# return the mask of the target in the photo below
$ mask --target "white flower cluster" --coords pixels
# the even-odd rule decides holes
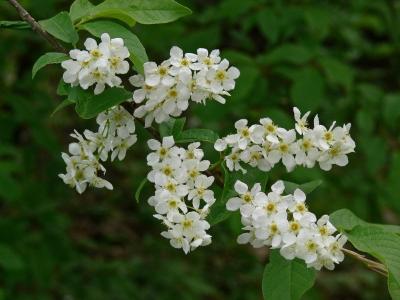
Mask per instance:
[[[208,214],[210,206],[215,202],[214,192],[209,189],[214,181],[214,177],[202,174],[209,168],[210,162],[203,159],[204,154],[203,150],[199,148],[200,143],[193,143],[189,145],[187,149],[175,146],[173,136],[163,138],[162,143],[153,139],[148,141],[149,148],[154,151],[147,156],[147,164],[152,167],[152,171],[148,175],[148,180],[155,184],[155,194],[148,201],[150,205],[154,207],[156,212],[155,217],[163,222],[167,229],[166,231],[162,232],[162,236],[170,240],[170,244],[175,248],[182,248],[185,253],[192,251],[199,246],[205,246],[211,243],[211,237],[206,231],[211,227],[205,219]]]
[[[324,267],[330,270],[334,269],[334,265],[343,261],[344,257],[342,249],[347,240],[345,236],[340,234],[334,235],[336,229],[329,221],[329,215],[324,215],[318,221],[314,214],[308,211],[305,201],[307,196],[300,189],[296,189],[293,194],[283,195],[285,187],[283,181],[279,181],[270,187],[272,191],[267,194],[261,191],[261,186],[257,182],[250,191],[246,184],[238,180],[234,186],[235,190],[239,195],[228,200],[226,206],[229,211],[240,210],[243,227],[247,232],[240,235],[237,240],[239,244],[250,243],[254,248],[267,246],[273,249],[279,249],[282,256],[289,260],[297,258],[304,260],[308,267],[312,267],[318,270]]]
[[[109,34],[103,33],[99,44],[92,38],[87,38],[84,44],[86,50],[73,49],[69,52],[71,59],[62,62],[62,67],[66,70],[63,75],[63,80],[73,86],[80,86],[85,90],[96,83],[94,94],[99,94],[103,92],[106,85],[113,87],[117,87],[121,85],[121,80],[116,74],[126,74],[129,70],[129,64],[125,59],[130,56],[128,49],[124,46],[124,42],[122,38],[110,38]]]
[[[314,119],[314,125],[312,129],[308,127],[307,119],[310,112],[307,112],[302,118],[299,110],[295,106],[294,110],[295,123],[295,129],[286,130],[275,125],[270,118],[264,118],[260,120],[260,124],[248,126],[248,122],[245,118],[236,122],[235,127],[238,133],[229,135],[221,139],[217,140],[214,146],[216,150],[222,152],[228,147],[231,148],[231,152],[225,157],[226,165],[230,171],[244,170],[240,163],[243,162],[264,171],[268,171],[281,160],[289,172],[293,170],[297,164],[311,169],[318,162],[321,169],[328,171],[332,168],[332,165],[345,166],[348,162],[347,154],[354,152],[355,144],[349,133],[352,124],[347,124],[342,127],[339,126],[335,127],[335,122],[328,128],[319,124],[318,115]],[[297,138],[296,131],[301,137]]]
[[[135,125],[133,116],[121,106],[116,106],[98,115],[96,120],[99,127],[97,132],[93,132],[89,130],[85,130],[83,136],[76,131],[70,135],[78,141],[69,145],[69,154],[62,153],[62,157],[66,164],[66,174],[60,174],[59,177],[63,179],[64,183],[76,189],[78,193],[83,193],[86,189],[88,185],[101,188],[113,189],[112,184],[99,176],[100,171],[104,174],[106,170],[100,161],[106,161],[110,154],[112,162],[117,156],[119,160],[125,159],[126,151],[138,140],[135,134]]]
[[[179,48],[175,46],[170,49],[170,58],[158,65],[154,62],[148,62],[144,64],[144,77],[140,75],[131,76],[130,81],[132,85],[138,88],[133,95],[133,100],[137,103],[144,103],[136,109],[134,116],[140,118],[145,117],[145,125],[150,126],[154,120],[158,123],[162,123],[172,117],[179,117],[183,111],[187,110],[190,98],[193,102],[205,104],[207,99],[213,99],[223,104],[225,103],[224,96],[229,96],[229,92],[235,88],[235,80],[239,77],[240,73],[238,69],[234,67],[229,67],[229,63],[227,59],[221,60],[219,50],[214,50],[209,53],[207,49],[201,48],[197,50],[197,54],[189,53],[185,53]]]

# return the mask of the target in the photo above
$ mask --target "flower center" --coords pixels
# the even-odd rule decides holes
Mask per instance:
[[[252,197],[251,194],[247,193],[243,195],[243,198],[244,202],[248,203],[252,201]]]
[[[225,72],[221,70],[220,70],[216,72],[216,79],[220,80],[220,81],[224,80],[226,76],[225,77]]]
[[[284,143],[283,143],[279,145],[279,150],[283,153],[287,153],[289,149],[288,145]]]
[[[167,73],[167,68],[164,67],[160,67],[159,69],[159,73],[161,76],[165,76]]]

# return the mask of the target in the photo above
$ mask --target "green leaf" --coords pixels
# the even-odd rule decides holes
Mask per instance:
[[[33,79],[39,70],[46,66],[50,64],[55,64],[60,63],[68,59],[70,57],[69,56],[63,53],[50,52],[45,54],[38,58],[38,59],[33,66],[32,71],[32,79]]]
[[[92,3],[87,0],[75,0],[71,5],[69,14],[73,23],[74,23],[86,15],[88,15],[93,8],[95,7]]]
[[[226,209],[226,202],[237,194],[234,189],[234,185],[238,179],[239,180],[247,184],[250,188],[256,183],[260,183],[262,190],[266,190],[265,189],[268,179],[268,173],[262,171],[257,168],[250,167],[246,167],[246,173],[244,174],[240,171],[234,172],[230,172],[224,164],[222,164],[222,170],[224,174],[224,185],[221,197],[212,207],[210,213],[208,217],[208,221],[212,226],[227,219],[232,213]]]
[[[304,193],[308,194],[315,190],[316,188],[320,186],[323,182],[322,180],[315,180],[310,182],[302,184],[298,185],[300,184],[291,183],[293,182],[284,181],[285,189],[285,193],[291,194],[292,193],[297,189],[301,189]]]
[[[265,300],[300,300],[304,293],[313,286],[316,278],[316,274],[315,270],[306,266],[304,262],[297,259],[291,260],[287,260],[280,255],[278,250],[272,250],[270,256],[270,260],[265,268],[262,281],[262,291]]]
[[[186,123],[186,118],[184,117],[182,118],[176,118],[178,119],[172,118],[168,120],[169,121],[164,122],[159,125],[159,130],[161,137],[172,136],[173,136],[176,141],[177,138],[181,133],[184,127],[185,121]]]
[[[52,117],[58,112],[66,107],[71,105],[75,103],[75,102],[72,101],[68,99],[66,99],[62,101],[54,110],[51,114],[50,116]]]
[[[279,33],[279,21],[276,15],[270,8],[267,8],[263,10],[257,15],[257,21],[261,31],[266,38],[268,39],[271,44],[273,44],[277,41]]]
[[[144,24],[155,24],[168,23],[176,20],[179,18],[190,14],[191,10],[184,6],[172,0],[154,0],[150,1],[142,0],[107,0],[90,10],[90,12],[82,18],[81,23],[87,22],[87,21],[99,18],[115,18],[131,26],[133,26],[136,22]]]
[[[42,27],[50,34],[59,39],[67,43],[74,45],[78,42],[79,38],[78,34],[75,30],[70,17],[67,12],[64,11],[49,19],[45,20],[39,22]]]
[[[0,245],[0,266],[7,270],[19,270],[23,268],[24,264],[20,256],[13,251],[9,246],[5,245],[1,244],[3,245]]]
[[[330,215],[330,220],[335,227],[340,230],[348,231],[353,229],[357,226],[369,226],[377,228],[391,233],[400,234],[400,226],[396,225],[388,225],[369,223],[357,217],[354,213],[347,209],[341,209],[334,212]]]
[[[88,119],[96,117],[100,113],[107,109],[119,104],[125,101],[131,97],[131,93],[124,89],[115,87],[107,89],[102,93],[98,95],[92,95],[86,91],[81,90],[83,89],[77,88],[71,89],[68,99],[76,103],[75,109],[78,114],[81,118]]]
[[[200,141],[204,142],[213,143],[219,138],[218,134],[211,130],[207,129],[189,129],[182,132],[178,135],[176,139],[176,143],[184,143]]]
[[[293,102],[301,111],[306,110],[304,111],[310,110],[312,111],[317,109],[320,105],[324,97],[324,90],[325,88],[324,81],[319,72],[313,69],[308,68],[298,72],[291,88],[291,97]]]
[[[0,21],[0,29],[8,29],[19,30],[23,30],[30,29],[31,27],[27,22],[23,21]]]
[[[83,24],[78,27],[89,32],[93,35],[99,37],[105,32],[109,33],[112,38],[120,37],[124,39],[125,44],[128,49],[130,53],[130,58],[134,64],[139,73],[143,73],[143,64],[148,61],[147,53],[137,36],[125,27],[119,24],[112,21],[100,20],[102,21],[95,21]]]
[[[356,225],[351,231],[347,231],[346,235],[355,248],[360,251],[365,252],[376,258],[385,265],[388,271],[388,286],[390,295],[394,299],[400,299],[400,236],[394,233],[384,231],[383,229],[372,226]]]
[[[172,135],[175,137],[179,136],[183,130],[186,120],[186,118],[184,117],[182,118],[175,119],[175,121],[173,125],[172,131]]]
[[[329,80],[333,83],[338,84],[342,86],[347,89],[351,88],[354,78],[354,72],[352,68],[338,60],[331,57],[320,57],[320,63]]]
[[[66,83],[65,83],[63,79],[61,79],[58,84],[57,89],[56,91],[57,95],[63,96],[67,96],[69,92],[70,88],[71,90],[71,85]]]
[[[277,63],[286,62],[298,65],[299,64],[303,64],[307,62],[311,59],[313,55],[310,50],[301,45],[291,44],[285,44],[280,46],[273,49],[266,54],[259,57],[259,62],[265,64],[273,64]]]
[[[148,181],[147,178],[144,178],[141,182],[137,189],[135,193],[135,200],[136,200],[138,204],[140,200],[140,198],[141,192],[145,185]]]

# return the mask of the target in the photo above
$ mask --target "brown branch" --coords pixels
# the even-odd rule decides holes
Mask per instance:
[[[354,251],[344,248],[343,247],[343,252],[364,263],[369,269],[382,275],[386,277],[388,277],[388,272],[385,266],[382,264],[378,262],[371,260],[360,254]]]
[[[26,21],[31,27],[33,31],[37,33],[49,42],[53,48],[60,52],[67,53],[67,49],[64,48],[57,40],[44,30],[36,20],[23,8],[17,0],[8,0],[8,1],[17,11],[22,20]]]

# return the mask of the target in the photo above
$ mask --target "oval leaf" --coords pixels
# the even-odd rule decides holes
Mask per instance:
[[[42,27],[50,34],[59,39],[65,42],[75,45],[79,41],[79,37],[72,23],[72,21],[68,13],[64,11],[49,19],[45,20],[39,22]]]
[[[99,18],[112,18],[117,19],[131,26],[133,26],[136,22],[144,24],[158,24],[171,22],[191,13],[191,10],[184,6],[172,0],[157,0],[147,1],[135,0],[131,1],[111,0],[107,0],[90,10],[90,11],[87,15],[82,18],[81,23],[82,23]]]
[[[107,89],[99,95],[91,95],[85,91],[79,91],[82,89],[78,88],[71,89],[69,96],[69,100],[76,102],[76,106],[75,109],[81,118],[88,119],[96,117],[100,113],[107,109],[119,104],[129,99],[132,95],[131,93],[122,88],[115,87]]]
[[[309,290],[314,284],[316,276],[315,270],[306,266],[304,262],[297,259],[291,260],[287,260],[280,255],[278,250],[272,250],[270,256],[270,260],[264,271],[262,283],[262,291],[265,300],[299,300],[307,290]]]

